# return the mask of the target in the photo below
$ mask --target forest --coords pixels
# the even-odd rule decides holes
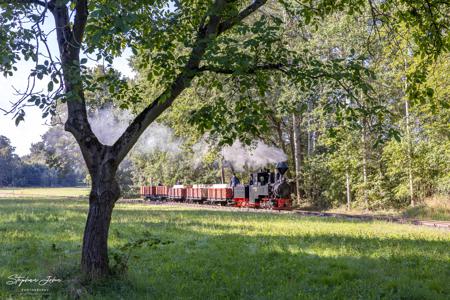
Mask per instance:
[[[290,167],[288,175],[295,188],[293,195],[298,205],[327,208],[345,205],[373,210],[406,207],[434,197],[448,199],[450,192],[450,63],[448,51],[431,61],[415,54],[422,46],[414,43],[414,31],[407,27],[387,28],[373,24],[373,12],[368,4],[360,8],[362,13],[354,15],[339,11],[326,18],[300,28],[294,24],[299,21],[282,13],[274,3],[267,10],[273,12],[283,22],[262,18],[259,22],[274,34],[270,42],[283,45],[285,51],[304,52],[309,64],[304,82],[294,82],[278,74],[269,78],[265,73],[256,78],[244,74],[232,77],[219,72],[210,75],[208,89],[199,83],[182,94],[172,106],[158,118],[156,126],[150,127],[140,142],[120,165],[118,176],[124,195],[135,195],[140,185],[159,181],[170,185],[180,181],[187,184],[227,182],[233,171],[245,182],[249,173],[263,167],[271,168],[278,158],[287,160]],[[61,120],[66,118],[65,108],[58,106],[52,120],[53,124],[42,137],[42,141],[31,145],[30,154],[19,158],[5,136],[0,139],[0,169],[9,171],[0,174],[0,186],[75,186],[89,184],[90,178],[76,141],[64,128]],[[129,61],[137,75],[129,79],[104,64],[85,69],[93,87],[85,94],[89,119],[95,133],[107,143],[112,143],[146,104],[143,100],[157,95],[161,88],[149,75],[149,66],[142,62],[147,58],[143,53],[135,53]],[[258,49],[267,37],[232,47],[241,47],[239,59],[245,62],[249,59],[246,49]],[[263,158],[271,154],[263,150],[258,154],[252,155],[261,145],[279,156]],[[341,69],[337,62],[344,62],[355,70]],[[342,80],[330,81],[327,73]],[[281,53],[267,53],[266,55],[285,55]],[[117,83],[114,88],[105,81]],[[234,159],[237,153],[242,159]]]

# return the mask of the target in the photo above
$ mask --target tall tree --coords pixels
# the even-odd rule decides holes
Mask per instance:
[[[81,263],[82,270],[90,279],[109,275],[107,239],[113,208],[120,195],[116,174],[119,165],[147,127],[171,105],[191,84],[219,85],[231,77],[238,85],[239,98],[236,113],[259,113],[247,102],[252,92],[264,93],[274,72],[306,86],[313,84],[314,78],[323,77],[333,80],[357,82],[363,68],[362,60],[324,62],[305,53],[289,52],[280,42],[280,24],[284,21],[271,12],[271,6],[264,12],[267,0],[243,1],[173,1],[157,0],[151,1],[25,0],[0,2],[0,44],[1,70],[5,76],[12,76],[16,68],[15,64],[22,58],[34,60],[35,66],[30,74],[30,82],[22,97],[9,111],[16,113],[16,122],[23,120],[25,113],[23,107],[30,101],[43,110],[43,116],[55,114],[57,101],[66,103],[68,113],[64,128],[74,136],[80,148],[92,181],[89,203],[89,211],[84,233]],[[147,102],[145,106],[113,145],[102,144],[93,132],[87,117],[85,93],[91,86],[90,78],[85,71],[86,55],[96,53],[98,58],[111,62],[113,57],[120,55],[126,45],[142,58],[140,67],[149,67],[147,77],[160,89],[150,101],[139,97],[137,88],[128,86],[119,80],[110,80],[111,91],[118,87],[117,97],[127,98],[131,102]],[[428,6],[419,5],[422,1],[393,0],[375,3],[385,17],[391,11],[393,17],[416,28],[417,43],[422,43],[421,36],[432,45],[435,54],[449,46],[441,37],[443,32],[440,27],[446,21],[434,18],[441,15],[442,1],[428,1]],[[321,1],[282,1],[286,13],[297,16],[299,26],[318,20],[337,10],[352,14],[359,11],[364,4],[361,0],[335,2]],[[235,120],[231,137],[239,136],[250,128],[261,129],[249,123],[249,117],[243,114]],[[35,90],[35,79],[49,78],[46,95]],[[54,19],[55,28],[45,31],[42,27],[50,15]],[[46,41],[54,37],[59,49],[59,54],[53,52]],[[203,124],[211,128],[212,117],[208,116]],[[214,107],[223,107],[219,98]],[[221,74],[218,78],[211,75],[216,73]]]
[[[18,172],[18,168],[16,167],[19,161],[19,157],[14,153],[16,148],[12,146],[10,140],[6,136],[0,135],[0,170],[3,170],[0,174],[0,186],[5,186],[14,185],[14,172]]]

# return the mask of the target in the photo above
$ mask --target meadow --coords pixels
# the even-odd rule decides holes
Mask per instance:
[[[0,188],[0,198],[13,198],[17,197],[21,198],[24,197],[33,198],[35,197],[40,198],[44,197],[47,198],[51,197],[52,198],[56,197],[58,198],[62,197],[67,198],[74,198],[87,197],[89,194],[89,188],[85,187],[64,187],[60,188],[48,187],[40,187],[36,188]]]
[[[450,292],[450,231],[382,222],[367,222],[293,216],[295,215],[202,210],[187,207],[139,204],[117,204],[113,216],[109,240],[111,262],[118,275],[107,281],[94,283],[84,282],[78,272],[82,236],[88,204],[86,198],[33,196],[0,197],[0,299],[30,299],[22,292],[22,288],[35,288],[37,284],[25,283],[20,287],[6,284],[12,274],[38,278],[53,276],[63,281],[44,286],[49,292],[32,292],[30,297],[39,298],[46,294],[51,299],[67,298],[98,299],[379,299],[449,299]]]

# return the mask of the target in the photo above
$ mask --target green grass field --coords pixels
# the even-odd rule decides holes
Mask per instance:
[[[36,284],[27,283],[20,286],[6,284],[9,276],[16,274],[33,278],[44,278],[50,275],[63,279],[62,283],[52,284],[49,290],[50,298],[115,299],[381,299],[450,299],[450,232],[431,228],[378,222],[362,222],[331,219],[298,217],[284,214],[242,213],[139,204],[116,204],[110,232],[110,253],[120,253],[118,249],[127,243],[144,238],[149,234],[164,241],[173,241],[169,244],[136,248],[130,255],[127,274],[103,283],[84,283],[77,279],[82,235],[87,209],[87,199],[35,197],[31,198],[24,196],[22,198],[0,197],[0,299],[17,299],[25,296],[21,292],[21,288],[35,288]],[[32,297],[41,298],[43,293],[32,293]]]
[[[0,198],[13,198],[18,197],[20,198],[27,197],[31,198],[36,197],[40,198],[45,197],[76,197],[76,198],[88,196],[89,194],[89,188],[85,187],[71,187],[55,188],[0,188]]]
[[[363,209],[353,209],[350,211],[346,210],[345,206],[328,210],[327,212],[332,212],[354,214],[362,214],[379,215],[395,217],[401,217],[410,219],[427,220],[450,221],[450,197],[442,195],[443,196],[435,196],[430,198],[424,199],[424,201],[420,202],[414,207],[407,207],[403,209],[399,210],[393,210],[395,209],[372,211],[368,212]]]

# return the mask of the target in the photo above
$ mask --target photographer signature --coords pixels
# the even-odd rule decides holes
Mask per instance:
[[[45,278],[37,279],[39,278],[31,278],[27,276],[25,276],[14,274],[15,275],[11,275],[7,278],[10,279],[5,283],[8,285],[18,285],[19,287],[23,284],[32,283],[36,283],[41,286],[49,285],[54,283],[58,283],[62,282],[62,280],[52,276],[48,276]]]

